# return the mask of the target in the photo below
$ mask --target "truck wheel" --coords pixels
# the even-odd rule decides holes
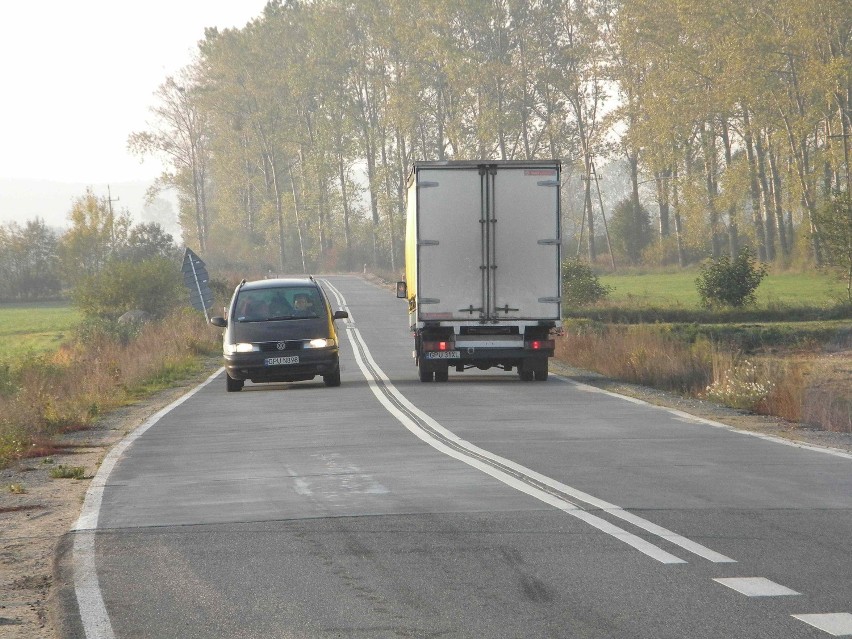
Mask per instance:
[[[517,370],[521,381],[528,382],[533,380],[534,376],[533,369],[530,362],[526,361],[522,361],[518,366]]]
[[[418,368],[419,380],[422,382],[429,382],[433,381],[434,372],[429,365],[421,359],[418,362]]]
[[[434,377],[436,382],[448,382],[448,365],[439,365],[437,369],[434,372]]]
[[[544,367],[535,369],[534,374],[535,381],[546,381],[548,377],[548,367],[545,361]]]

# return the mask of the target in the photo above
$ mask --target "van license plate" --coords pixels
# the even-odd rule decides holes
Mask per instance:
[[[266,358],[265,363],[266,366],[286,365],[299,363],[299,356],[289,356],[285,357],[280,357]]]
[[[426,359],[456,359],[460,358],[460,351],[456,350],[452,351],[431,351],[426,353],[425,356]]]

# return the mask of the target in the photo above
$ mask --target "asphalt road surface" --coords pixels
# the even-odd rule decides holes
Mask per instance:
[[[409,637],[659,639],[821,638],[852,635],[852,456],[806,449],[725,429],[551,375],[547,382],[524,382],[506,371],[451,371],[448,383],[418,382],[404,300],[355,276],[322,278],[331,298],[350,311],[350,321],[340,321],[342,387],[326,388],[321,381],[253,386],[226,394],[223,373],[147,423],[114,450],[93,482],[65,557],[75,596],[65,598],[65,636],[96,638],[218,638]]]

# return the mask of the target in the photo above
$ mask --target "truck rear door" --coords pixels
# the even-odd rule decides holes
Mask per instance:
[[[482,180],[476,165],[471,167],[435,168],[431,167],[418,169],[414,188],[418,189],[417,235],[419,244],[417,298],[419,320],[478,320],[484,313],[484,257],[483,225],[480,221],[486,213],[483,208]]]
[[[560,267],[559,172],[557,167],[512,167],[500,166],[492,176],[490,190],[493,194],[493,217],[490,260],[492,288],[490,316],[496,319],[560,319]]]

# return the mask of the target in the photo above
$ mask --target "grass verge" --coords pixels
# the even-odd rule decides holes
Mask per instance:
[[[104,413],[171,385],[175,381],[198,372],[202,366],[202,356],[214,354],[219,348],[218,335],[207,326],[201,315],[183,308],[161,321],[144,325],[133,334],[112,331],[106,326],[89,327],[80,332],[85,338],[72,341],[53,352],[27,356],[0,363],[0,468],[15,459],[49,454],[52,448],[52,439],[61,433],[88,428]]]
[[[584,321],[567,323],[565,335],[557,341],[556,356],[571,365],[598,372],[610,378],[678,393],[688,397],[707,398],[727,406],[807,424],[828,431],[852,433],[852,333],[847,326],[815,329],[806,325],[800,333],[792,326],[751,337],[747,326],[727,327],[726,336],[735,335],[737,339],[725,341],[712,331],[666,325],[614,325]],[[743,351],[743,344],[750,346],[750,352]]]

